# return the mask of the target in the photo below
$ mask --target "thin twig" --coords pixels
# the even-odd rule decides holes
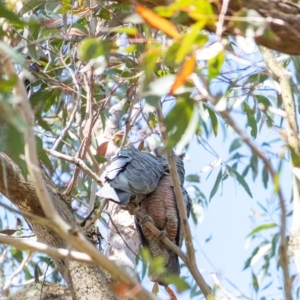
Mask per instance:
[[[216,273],[212,273],[211,276],[216,286],[219,288],[226,298],[227,299],[236,299],[236,297],[229,293],[221,283],[219,279],[218,278]]]
[[[141,260],[140,257],[138,257],[137,253],[134,252],[134,251],[129,245],[125,239],[122,233],[118,228],[118,227],[115,223],[111,215],[112,214],[108,214],[110,221],[115,229],[115,230],[121,238],[123,241],[125,245],[131,252],[134,256],[135,256],[140,260]]]
[[[92,107],[93,95],[93,71],[92,68],[84,78],[86,88],[87,96],[87,105],[86,110],[85,119],[83,123],[84,124],[82,132],[83,133],[83,137],[78,153],[78,158],[83,159],[84,159],[87,152],[88,147],[90,146],[91,140],[92,129],[94,124],[93,119]],[[69,184],[64,193],[66,195],[70,195],[75,184],[80,171],[81,170],[77,167],[76,167],[73,174],[72,179],[71,179]]]
[[[225,20],[225,16],[228,9],[228,5],[230,0],[223,0],[222,2],[222,6],[221,11],[219,15],[219,18],[217,24],[216,34],[221,38],[223,30],[223,25]]]
[[[33,253],[34,252],[30,252],[23,260],[16,270],[15,271],[10,277],[8,280],[4,285],[1,292],[2,295],[5,295],[7,291],[11,285],[12,284],[12,280],[21,272],[23,271],[23,270],[26,266],[28,262],[32,259]]]
[[[56,270],[55,268],[51,270],[51,271],[46,274],[45,274],[38,276],[40,277],[30,279],[22,283],[19,284],[15,283],[17,284],[12,283],[11,286],[12,287],[23,287],[31,284],[36,282],[36,278],[38,282],[39,282],[45,278],[45,276],[46,275],[46,277],[47,277],[53,274]]]
[[[199,270],[197,266],[191,232],[188,222],[186,209],[185,204],[183,198],[177,171],[176,165],[173,158],[173,150],[167,154],[168,159],[170,174],[172,178],[177,205],[181,221],[181,225],[183,228],[184,235],[187,252],[187,261],[185,262],[189,270],[206,298],[213,297],[211,292]],[[164,122],[164,118],[160,102],[157,107],[157,113],[162,137],[165,145],[167,138],[167,134],[165,128]]]
[[[84,228],[85,231],[89,231],[94,225],[97,221],[98,220],[101,218],[101,215],[104,209],[107,204],[108,199],[104,199],[101,203],[100,207],[96,210],[96,213],[94,214],[92,219],[91,220],[91,221],[88,220],[86,224],[87,224]]]
[[[128,111],[128,115],[125,121],[125,130],[124,135],[123,135],[121,144],[119,148],[121,150],[125,145],[126,140],[131,128],[131,122],[130,124],[131,119],[132,111],[134,107],[134,102],[133,99],[130,103],[130,105]]]
[[[98,185],[102,186],[103,184],[101,178],[86,165],[83,160],[77,157],[73,157],[68,155],[63,154],[57,151],[50,149],[44,149],[46,152],[56,157],[64,160],[76,165],[79,168],[87,175],[89,176],[96,181]]]
[[[64,138],[69,130],[74,121],[74,119],[78,110],[80,104],[81,96],[81,89],[80,87],[73,71],[65,62],[64,57],[63,59],[63,55],[60,51],[60,59],[65,68],[69,73],[76,88],[77,92],[76,103],[72,113],[69,120],[66,125],[64,129],[61,130],[59,137],[55,142],[52,148],[52,150],[56,150],[60,143]],[[63,49],[63,47],[60,48]]]

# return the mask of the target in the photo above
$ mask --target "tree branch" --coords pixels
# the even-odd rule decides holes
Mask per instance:
[[[91,264],[95,264],[92,258],[88,255],[84,253],[76,251],[72,251],[65,249],[52,247],[42,243],[31,240],[27,240],[6,235],[0,234],[0,243],[8,245],[13,247],[19,250],[25,250],[25,251],[29,250],[32,252],[38,252],[43,253],[48,255],[54,259],[64,259],[73,260],[84,263]]]
[[[296,116],[296,111],[294,103],[294,100],[291,83],[291,77],[288,71],[276,60],[276,56],[274,55],[273,51],[264,47],[260,46],[259,48],[267,67],[268,67],[272,74],[279,83],[281,88],[281,92],[284,109],[286,113],[285,117],[287,126],[287,137],[289,146],[294,149],[295,153],[299,154],[298,128]]]
[[[268,170],[272,178],[274,185],[278,186],[277,191],[278,197],[281,210],[281,218],[280,235],[281,239],[280,246],[280,254],[281,266],[283,270],[284,276],[284,285],[285,295],[287,300],[291,300],[291,279],[289,275],[289,261],[287,253],[288,246],[286,236],[286,211],[285,202],[281,188],[277,180],[276,172],[275,172],[271,163],[267,156],[256,146],[250,138],[234,121],[231,117],[227,109],[219,112],[222,116],[227,122],[243,140],[248,146],[255,155],[261,159]]]
[[[178,176],[176,165],[173,158],[173,151],[171,151],[167,154],[169,166],[170,174],[173,182],[175,195],[180,218],[181,220],[181,225],[183,229],[187,251],[187,259],[186,263],[189,270],[200,288],[206,299],[210,298],[213,299],[213,296],[198,268],[195,256],[195,252],[192,239],[191,231],[188,222],[186,209],[182,194],[180,183]],[[161,103],[157,104],[157,112],[162,138],[165,145],[167,138],[167,134],[165,130],[164,117],[162,112]]]
[[[77,157],[74,157],[67,155],[61,153],[51,149],[44,149],[47,153],[51,154],[51,155],[69,162],[75,165],[82,170],[85,174],[89,176],[96,181],[98,185],[102,186],[103,184],[101,179],[99,175],[98,175],[94,172],[85,164],[83,160]]]

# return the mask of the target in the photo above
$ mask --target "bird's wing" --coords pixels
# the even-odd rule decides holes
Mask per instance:
[[[127,165],[131,162],[133,158],[128,156],[120,155],[120,156],[113,158],[110,163],[106,169],[106,173],[105,178],[108,182],[112,180],[121,172],[125,169]]]
[[[149,153],[139,151],[133,147],[121,151],[119,156],[116,157],[112,160],[107,168],[105,177],[106,183],[102,189],[96,194],[101,197],[110,199],[123,205],[127,204],[133,195],[138,197],[146,195],[155,190],[163,173],[163,168],[159,162]]]

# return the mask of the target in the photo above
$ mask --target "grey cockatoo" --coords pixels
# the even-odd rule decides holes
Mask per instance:
[[[108,199],[125,206],[132,200],[140,206],[141,211],[145,216],[149,216],[157,228],[165,233],[167,237],[179,247],[182,247],[183,237],[183,233],[177,207],[172,180],[169,171],[168,161],[165,156],[159,155],[155,156],[149,153],[139,151],[132,147],[121,151],[119,156],[113,158],[106,170],[105,178],[106,182],[102,189],[96,195]],[[153,257],[161,256],[166,271],[164,274],[154,275],[150,278],[154,281],[164,285],[163,278],[168,275],[180,275],[180,270],[178,256],[172,251],[147,228],[144,223],[136,219],[136,225],[141,241],[142,247],[149,247],[151,253]],[[183,159],[183,155],[174,157],[180,181],[184,201],[186,205],[187,217],[189,216],[192,203],[190,198],[187,192],[183,186],[185,174]]]

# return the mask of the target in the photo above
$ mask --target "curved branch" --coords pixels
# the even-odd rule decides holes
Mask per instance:
[[[277,190],[281,212],[281,217],[280,238],[281,236],[280,245],[280,253],[281,265],[283,269],[284,277],[284,283],[285,295],[287,300],[292,300],[291,291],[291,279],[289,275],[289,261],[287,251],[288,248],[286,236],[286,217],[287,213],[286,211],[285,202],[282,191],[277,181],[277,174],[273,168],[272,164],[268,158],[253,142],[250,138],[234,121],[231,117],[227,109],[219,112],[222,116],[227,122],[243,140],[248,146],[254,154],[262,160],[265,166],[269,172],[272,178],[274,185],[278,185]]]

